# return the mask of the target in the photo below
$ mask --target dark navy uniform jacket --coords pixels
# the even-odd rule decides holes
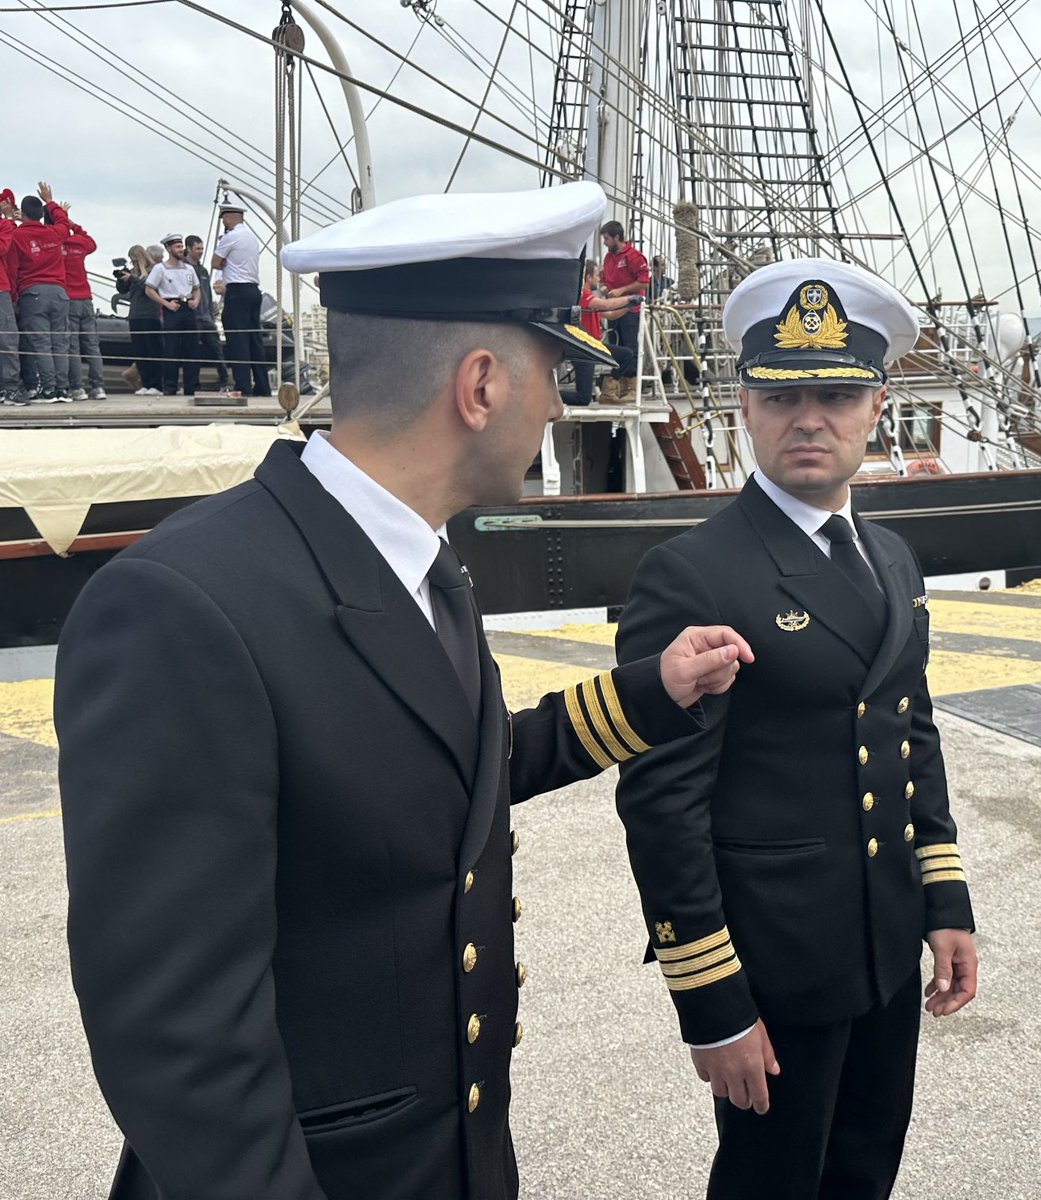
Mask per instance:
[[[656,657],[572,687],[509,719],[494,664],[481,635],[483,706],[479,730],[457,677],[428,621],[366,536],[283,442],[275,444],[253,481],[180,512],[99,572],[84,591],[65,627],[57,661],[56,710],[70,898],[69,934],[74,978],[97,1077],[127,1142],[111,1195],[121,1200],[509,1200],[518,1190],[508,1125],[509,1075],[522,970],[514,960],[510,803],[587,776],[659,739],[688,733],[697,723],[666,696]]]
[[[741,1032],[757,1020],[815,1025],[850,1018],[888,1000],[917,967],[925,932],[944,927],[972,928],[972,916],[925,675],[929,630],[924,582],[911,550],[896,534],[868,522],[856,521],[888,601],[888,622],[883,632],[854,585],[752,480],[732,505],[702,525],[649,552],[638,571],[618,632],[619,662],[632,662],[667,644],[687,624],[729,623],[749,641],[756,657],[725,696],[703,698],[707,732],[657,748],[622,766],[617,800],[653,950],[678,1011],[683,1038],[691,1044],[711,1043]]]

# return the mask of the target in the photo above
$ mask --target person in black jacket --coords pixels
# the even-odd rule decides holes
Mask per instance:
[[[925,674],[929,622],[925,585],[912,551],[899,537],[852,512],[848,480],[858,471],[884,399],[885,363],[910,351],[919,335],[915,312],[899,293],[853,265],[811,259],[776,263],[755,272],[733,291],[724,310],[724,332],[739,358],[741,409],[758,465],[736,501],[718,516],[651,551],[640,566],[617,635],[619,663],[639,661],[689,623],[725,619],[749,639],[757,657],[726,696],[707,698],[705,736],[660,747],[622,766],[617,798],[651,941],[699,1077],[712,1085],[720,1141],[708,1188],[711,1200],[879,1200],[891,1194],[910,1114],[920,1011],[922,938],[934,958],[925,1007],[936,1017],[953,1013],[973,998],[977,984],[972,915]]]
[[[135,393],[140,396],[161,394],[163,371],[163,349],[160,307],[146,293],[146,281],[154,263],[143,246],[134,244],[128,251],[129,268],[116,276],[117,292],[130,298],[128,317],[131,344],[142,385]]]
[[[699,694],[727,688],[750,648],[727,627],[683,631],[671,647],[509,714],[478,618],[475,589],[442,533],[445,520],[471,502],[516,500],[547,423],[562,413],[554,372],[564,352],[610,357],[600,342],[568,332],[585,240],[593,234],[606,201],[594,183],[515,195],[421,197],[379,207],[284,250],[286,266],[320,274],[328,314],[334,430],[301,446],[278,440],[250,482],[181,511],[92,577],[65,625],[58,654],[55,709],[69,884],[69,936],[73,977],[99,1083],[127,1140],[111,1194],[117,1200],[359,1200],[513,1200],[519,1187],[508,1122],[510,1056],[523,1035],[516,1004],[527,970],[514,959],[512,930],[522,906],[512,894],[510,804],[592,774],[661,740],[697,734]],[[433,221],[442,260],[419,263]]]

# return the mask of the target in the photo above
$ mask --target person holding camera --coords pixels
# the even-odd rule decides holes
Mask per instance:
[[[161,307],[147,295],[147,279],[155,263],[144,246],[136,244],[131,246],[125,259],[114,259],[113,263],[117,292],[129,297],[128,321],[131,346],[141,383],[135,394],[141,396],[160,394],[162,385],[162,326],[160,318]]]
[[[179,370],[184,367],[184,396],[192,396],[197,388],[199,372],[196,312],[200,301],[200,285],[195,269],[186,261],[184,237],[179,234],[169,234],[161,240],[167,252],[167,259],[153,267],[146,280],[146,294],[161,306],[163,330],[163,394],[176,395]]]

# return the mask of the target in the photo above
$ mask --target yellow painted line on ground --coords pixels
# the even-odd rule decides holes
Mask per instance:
[[[617,623],[599,623],[595,624],[571,624],[548,630],[515,630],[515,632],[551,639],[563,639],[580,641],[598,645],[613,647],[617,628]]]
[[[40,679],[0,684],[0,733],[29,740],[44,746],[57,748],[57,741],[52,720],[53,692],[53,679]]]
[[[61,809],[53,809],[36,812],[22,813],[0,818],[0,824],[4,824],[50,818],[61,817]]]
[[[985,655],[934,650],[931,654],[928,667],[928,684],[933,696],[1036,683],[1041,683],[1041,662],[996,657]]]
[[[585,679],[595,676],[597,672],[590,668],[505,654],[495,654],[501,671],[505,702],[512,712],[534,706],[545,693],[562,690]]]
[[[956,633],[999,638],[1027,640],[1041,643],[1041,609],[1037,608],[943,600],[930,598],[929,605],[931,630],[941,632]]]

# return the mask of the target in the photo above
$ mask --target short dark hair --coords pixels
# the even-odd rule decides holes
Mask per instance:
[[[624,227],[620,222],[612,220],[607,222],[601,226],[601,234],[611,237],[616,237],[625,238],[625,231]]]
[[[202,239],[197,235],[188,235],[184,240],[184,244],[187,249],[197,244],[202,244]]]
[[[40,220],[43,216],[45,209],[44,202],[38,197],[33,195],[29,195],[23,198],[20,207],[22,213],[25,218],[35,221]]]
[[[599,265],[596,260],[586,259],[584,266],[584,279],[587,279],[591,277],[594,271],[598,269]]]

